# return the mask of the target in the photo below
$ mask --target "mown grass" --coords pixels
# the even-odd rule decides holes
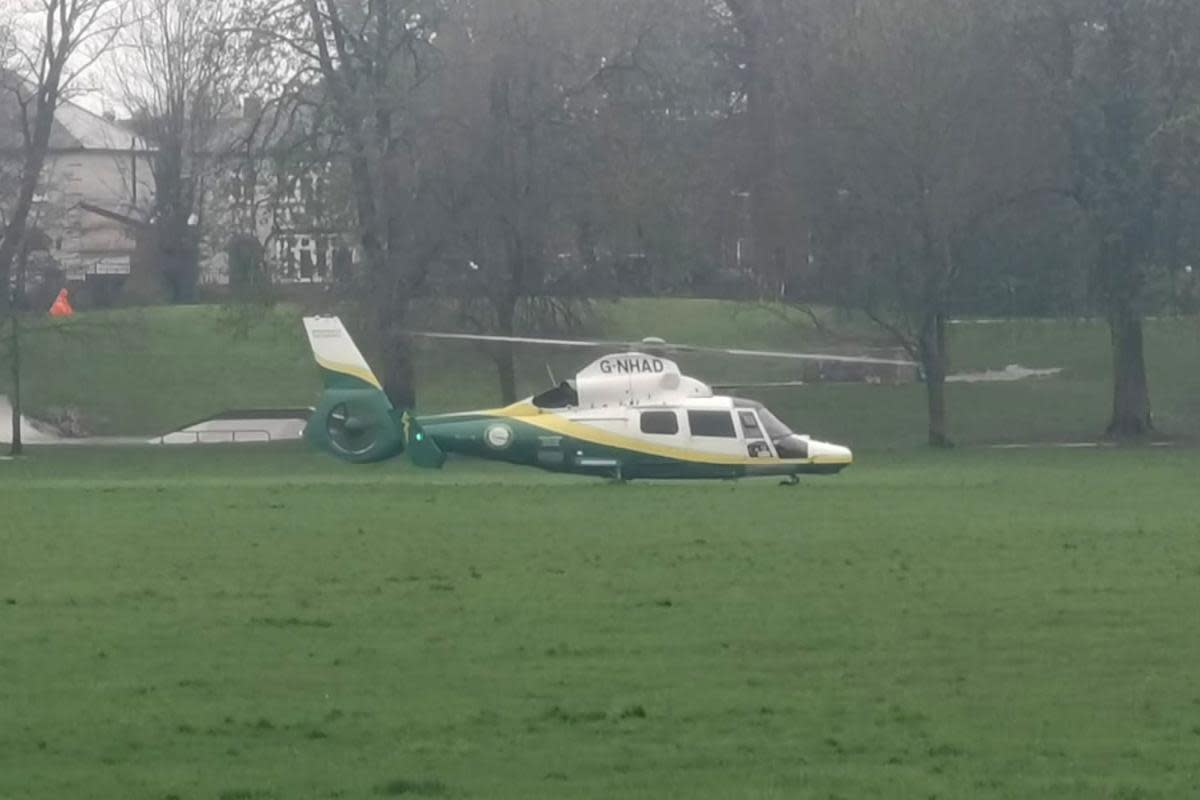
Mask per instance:
[[[844,475],[784,490],[771,483],[607,484],[460,461],[433,475],[397,463],[354,469],[296,448],[37,451],[28,459],[0,464],[0,798],[630,797],[635,798],[1174,798],[1200,795],[1200,496],[1194,491],[1200,453],[1186,449],[866,454]]]
[[[296,310],[285,307],[266,314],[244,334],[221,309],[196,307],[115,312],[77,317],[73,336],[38,334],[29,339],[26,386],[27,406],[35,416],[61,407],[79,410],[95,434],[160,434],[227,408],[311,406],[320,390]],[[1013,385],[952,386],[949,390],[951,431],[961,443],[1090,440],[1102,433],[1110,407],[1109,342],[1103,323],[1082,321],[1016,321],[1001,324],[954,326],[951,339],[953,363],[958,370],[998,369],[1012,362],[1035,367],[1064,367],[1062,377]],[[703,300],[625,300],[598,304],[591,334],[631,340],[654,334],[675,341],[811,351],[829,346],[832,338],[801,315],[755,305]],[[921,444],[925,435],[923,386],[815,385],[799,389],[746,392],[763,400],[798,429],[859,448],[903,448]],[[1148,322],[1147,346],[1152,394],[1159,427],[1167,436],[1200,437],[1200,322],[1194,319],[1167,319]],[[447,343],[424,344],[418,366],[420,410],[428,413],[494,406],[499,400],[495,366],[477,347]],[[679,359],[686,371],[710,382],[794,379],[800,375],[794,364],[690,355]],[[546,387],[548,363],[559,378],[569,376],[595,356],[594,352],[521,349],[518,388],[529,395]],[[878,333],[858,320],[827,312],[825,323],[852,341],[878,344]],[[0,392],[8,376],[0,375]]]

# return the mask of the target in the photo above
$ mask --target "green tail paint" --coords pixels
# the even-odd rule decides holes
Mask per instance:
[[[417,418],[406,411],[401,417],[407,454],[414,465],[424,468],[437,469],[441,468],[445,462],[446,456],[431,436],[427,435]]]
[[[304,322],[315,359],[321,371],[325,389],[305,431],[305,437],[311,444],[344,460],[355,463],[379,462],[407,451],[414,464],[421,467],[440,468],[446,457],[432,439],[427,437],[416,418],[408,412],[395,409],[382,387],[339,319],[335,317],[305,317]]]

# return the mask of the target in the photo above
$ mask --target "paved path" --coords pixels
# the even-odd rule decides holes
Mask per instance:
[[[39,425],[23,417],[21,421],[21,435],[24,442],[30,444],[45,444],[50,443],[61,438],[49,426]],[[13,409],[7,396],[0,395],[0,444],[10,444],[12,439],[12,425]]]

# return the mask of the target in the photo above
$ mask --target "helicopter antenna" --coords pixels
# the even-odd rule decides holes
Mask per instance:
[[[549,362],[547,362],[546,365],[547,372],[552,386],[559,386],[558,381],[557,381],[552,368]]]

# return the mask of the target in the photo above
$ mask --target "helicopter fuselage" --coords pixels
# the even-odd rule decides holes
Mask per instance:
[[[370,463],[406,454],[417,467],[440,468],[451,453],[554,471],[617,478],[730,478],[838,473],[853,461],[850,449],[796,434],[756,401],[715,394],[709,385],[681,373],[676,362],[656,353],[623,352],[602,356],[569,380],[526,400],[497,409],[421,417],[394,407],[338,318],[305,317],[310,342],[326,387],[304,433],[312,444],[352,463]]]
[[[536,467],[550,471],[629,479],[641,478],[700,479],[835,474],[850,464],[853,456],[847,448],[786,432],[772,438],[769,427],[775,420],[760,404],[731,397],[713,396],[705,398],[683,398],[671,403],[542,409],[530,399],[499,409],[417,418],[421,430],[442,452]]]

